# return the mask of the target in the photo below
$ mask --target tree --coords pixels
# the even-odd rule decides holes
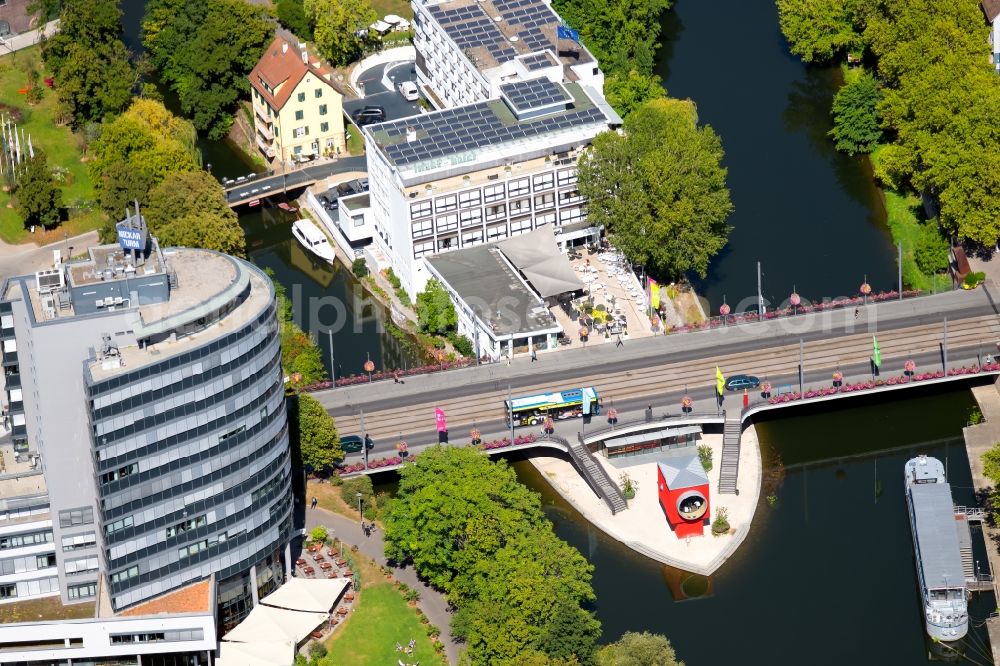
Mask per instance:
[[[203,248],[239,257],[245,256],[245,236],[234,215],[225,216],[212,212],[193,212],[173,219],[169,223],[150,228],[156,235],[162,247],[170,246]]]
[[[717,136],[709,126],[699,127],[693,102],[659,98],[646,103],[625,118],[624,135],[607,131],[598,136],[579,162],[579,190],[589,201],[589,219],[597,225],[603,225],[631,262],[646,265],[650,272],[673,277],[692,271],[706,276],[709,261],[725,244],[729,229],[725,221],[733,209],[726,183],[726,169],[721,166],[724,152]]]
[[[424,290],[417,295],[416,304],[416,310],[419,328],[423,331],[433,333],[443,334],[457,326],[457,314],[450,296],[441,283],[435,279],[430,279],[427,283]]]
[[[851,155],[872,152],[878,144],[882,136],[881,121],[877,109],[881,96],[877,82],[870,74],[863,72],[842,87],[835,96],[832,107],[834,126],[828,134],[834,139],[837,149]]]
[[[478,562],[489,558],[516,536],[541,526],[545,521],[538,496],[519,483],[512,469],[503,461],[493,462],[477,449],[436,446],[424,451],[401,470],[398,491],[385,519],[385,553],[389,559],[401,562],[411,561],[422,578],[448,593],[454,590],[453,581],[458,573],[472,571]],[[480,568],[465,577],[461,589],[455,590],[457,600],[475,594],[477,575],[488,575]]]
[[[279,22],[298,37],[310,41],[313,39],[313,25],[311,20],[304,8],[302,0],[278,0],[276,7],[277,11],[277,18]]]
[[[344,457],[334,420],[318,401],[307,393],[300,393],[297,397],[299,447],[303,465],[315,471],[328,469]]]
[[[789,44],[792,53],[799,56],[806,62],[827,62],[844,51],[857,48],[861,43],[860,35],[855,31],[855,25],[858,15],[858,5],[861,0],[777,0],[780,27]]]
[[[358,57],[362,52],[367,40],[368,28],[378,17],[368,0],[304,0],[304,8],[307,15],[312,19],[314,26],[314,39],[321,54],[335,66],[345,66]]]
[[[126,207],[133,207],[133,201],[138,201],[143,207],[148,202],[152,179],[150,175],[144,172],[133,169],[124,160],[119,160],[110,164],[103,174],[103,181],[100,191],[100,206],[111,222],[112,227],[118,221],[124,218]],[[114,235],[113,228],[110,235]]]
[[[677,660],[675,652],[668,639],[661,635],[647,632],[626,632],[618,641],[603,647],[597,652],[596,659],[598,666],[683,666],[683,662]]]
[[[236,236],[244,237],[236,215],[227,203],[222,185],[208,173],[202,170],[169,173],[149,194],[144,214],[151,229],[159,230],[174,225],[177,219],[184,216],[210,214],[226,220],[226,230],[223,235],[227,240],[226,247],[239,246],[237,256],[242,256],[245,248],[245,241],[236,241]],[[211,244],[213,249],[223,244],[219,242]]]
[[[632,111],[648,101],[665,97],[666,91],[659,76],[654,74],[641,74],[633,68],[623,75],[613,75],[606,78],[604,87],[607,100],[611,105],[623,118],[628,116]]]
[[[183,113],[192,119],[194,126],[212,139],[221,139],[227,134],[233,121],[233,113],[240,99],[249,95],[248,75],[273,37],[273,28],[267,8],[240,0],[206,0],[202,2],[190,2],[186,0],[150,0],[143,23],[144,41],[154,65],[167,85],[177,93]]]
[[[39,149],[35,151],[35,156],[27,161],[24,171],[17,180],[14,192],[18,211],[26,226],[39,225],[48,228],[58,225],[61,219],[62,195],[53,178],[44,152]]]
[[[940,232],[936,225],[932,221],[922,225],[914,250],[914,258],[920,270],[924,273],[929,275],[946,270],[950,264],[949,242]]]
[[[289,377],[293,386],[307,386],[323,380],[327,378],[326,368],[323,364],[320,351],[314,340],[293,322],[287,322],[283,324],[281,333],[282,347],[282,366]]]

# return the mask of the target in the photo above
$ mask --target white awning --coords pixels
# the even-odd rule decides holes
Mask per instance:
[[[216,666],[287,666],[294,662],[296,649],[295,644],[290,642],[285,643],[260,641],[253,643],[239,643],[222,641],[219,646],[219,656],[214,662]]]
[[[268,606],[297,611],[320,613],[329,613],[350,583],[349,579],[344,578],[326,579],[307,579],[294,577],[287,580],[284,584],[271,594],[261,600],[261,604]]]
[[[650,432],[637,434],[606,440],[604,443],[607,448],[614,448],[639,443],[671,437],[675,437],[700,433],[703,431],[699,425],[677,428],[671,428]]]
[[[556,243],[551,224],[547,224],[533,231],[497,243],[498,248],[516,268],[522,272],[527,280],[539,295],[544,298],[583,289],[583,285],[566,256],[561,253]]]
[[[393,14],[388,14],[381,20],[388,24],[395,25],[405,20],[400,16]]]
[[[391,30],[392,26],[384,21],[378,20],[370,26],[370,30],[372,30],[380,34],[385,34]]]
[[[227,641],[245,643],[268,642],[291,643],[298,644],[321,624],[328,619],[328,613],[305,612],[286,610],[258,604],[240,624],[229,632],[222,640]]]

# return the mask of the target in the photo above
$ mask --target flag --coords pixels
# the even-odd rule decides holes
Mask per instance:
[[[28,150],[30,158],[33,159],[35,157],[31,140],[31,137],[29,133],[28,138]]]
[[[653,310],[658,310],[660,305],[660,288],[656,281],[651,278],[649,279],[650,301]]]
[[[579,43],[580,39],[579,32],[565,25],[559,25],[557,28],[557,39],[568,39]]]
[[[22,162],[21,155],[21,150],[19,136],[16,127],[13,130],[15,142],[15,164]]]
[[[587,415],[591,414],[591,398],[589,393],[585,388],[582,392],[582,410],[581,408],[582,415]]]
[[[718,395],[722,396],[724,391],[725,379],[719,367],[717,365],[716,370],[716,386]]]
[[[876,337],[873,334],[873,361],[875,366],[880,367],[882,361],[880,347]]]
[[[445,413],[439,408],[435,408],[436,427],[439,433],[447,431]]]

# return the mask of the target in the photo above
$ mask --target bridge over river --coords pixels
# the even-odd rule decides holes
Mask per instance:
[[[342,158],[332,161],[326,161],[292,170],[282,174],[262,175],[226,184],[225,193],[228,205],[232,208],[250,204],[272,196],[281,195],[310,186],[334,174],[366,170],[366,158],[362,155]]]

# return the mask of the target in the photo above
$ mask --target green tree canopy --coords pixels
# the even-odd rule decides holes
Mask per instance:
[[[654,74],[642,74],[633,69],[624,74],[609,75],[605,80],[604,90],[607,100],[616,111],[624,118],[647,101],[666,97],[666,91],[659,76]]]
[[[239,257],[245,256],[245,236],[234,215],[225,216],[212,212],[187,213],[153,230],[162,247],[172,246],[201,248],[208,249]]]
[[[344,457],[334,420],[318,401],[307,393],[301,393],[296,397],[297,405],[297,416],[299,443],[302,464],[316,471],[328,469]]]
[[[110,164],[104,171],[104,178],[100,192],[100,206],[109,219],[112,227],[118,221],[124,218],[126,207],[132,207],[134,201],[138,201],[142,207],[147,203],[152,183],[152,179],[149,174],[132,168],[123,160],[118,160]],[[101,233],[114,235],[112,228]],[[110,237],[104,239],[110,241]]]
[[[847,50],[858,48],[862,41],[855,27],[859,17],[859,0],[777,0],[780,27],[789,44],[792,53],[799,56],[806,62],[826,62]]]
[[[368,28],[378,17],[368,0],[304,0],[304,8],[314,25],[314,38],[321,55],[335,66],[345,66],[358,57],[362,52],[367,40]]]
[[[435,279],[430,279],[427,283],[424,290],[417,295],[416,304],[416,310],[419,326],[422,331],[442,334],[455,328],[457,324],[457,313],[450,297],[441,283]]]
[[[651,273],[675,277],[692,270],[704,277],[710,260],[725,244],[729,231],[726,219],[733,209],[726,183],[726,169],[721,166],[723,151],[718,137],[709,126],[697,126],[697,117],[693,102],[659,98],[646,103],[626,117],[623,134],[605,132],[595,138],[592,146],[581,158],[579,166],[579,190],[589,201],[589,219],[596,224],[605,226],[615,243],[631,261],[646,265]]]
[[[411,561],[418,573],[430,583],[449,593],[453,592],[455,576],[464,572],[483,572],[475,567],[479,561],[490,557],[515,537],[542,526],[545,520],[538,496],[519,483],[512,469],[503,461],[491,462],[487,456],[475,449],[436,446],[420,453],[415,462],[401,469],[398,492],[385,519],[385,553],[390,560]],[[466,573],[462,590],[454,590],[460,598],[474,595],[479,586],[475,573]]]
[[[278,21],[299,38],[311,41],[313,38],[313,24],[311,18],[305,11],[302,0],[278,0],[276,7],[276,13]]]
[[[946,270],[950,263],[949,244],[948,239],[943,236],[933,220],[923,224],[916,244],[914,248],[914,258],[920,270],[924,273],[929,275]]]
[[[881,97],[877,81],[869,74],[863,71],[838,91],[833,102],[832,111],[834,126],[829,133],[834,140],[837,149],[852,155],[859,153],[869,153],[874,150],[882,136],[881,121],[876,108]]]
[[[224,218],[239,229],[237,216],[227,204],[224,191],[219,182],[210,174],[202,170],[182,171],[167,174],[161,183],[150,192],[144,214],[151,228],[158,229],[170,224],[175,218],[196,213],[211,213]]]
[[[17,210],[24,222],[25,226],[38,225],[48,228],[58,225],[61,220],[62,193],[55,182],[48,166],[45,153],[37,149],[33,158],[27,160],[24,170],[18,178],[14,191]]]
[[[183,0],[150,0],[143,23],[144,41],[152,61],[162,78],[177,94],[184,114],[192,119],[194,126],[212,139],[221,139],[227,134],[233,121],[233,113],[240,99],[249,95],[248,75],[273,37],[273,28],[267,8],[240,0],[205,0],[198,2]]]
[[[598,652],[596,661],[598,666],[683,666],[683,662],[677,660],[675,652],[669,641],[664,636],[647,632],[626,632],[617,642],[602,647]]]

